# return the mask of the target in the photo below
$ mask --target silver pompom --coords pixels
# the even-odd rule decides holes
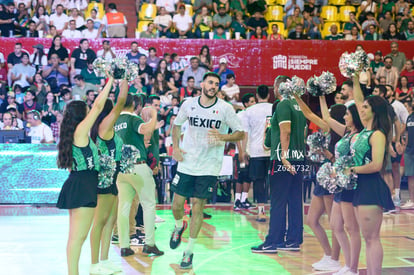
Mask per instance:
[[[318,96],[327,95],[335,91],[336,91],[337,85],[336,79],[335,77],[331,72],[327,71],[328,72],[324,72],[319,76],[314,76],[309,78],[307,82],[307,86],[306,88],[309,94],[313,96]]]
[[[306,89],[304,81],[301,77],[293,76],[292,80],[289,80],[289,79],[285,82],[281,83],[279,86],[279,92],[282,97],[283,98],[292,99],[294,94],[300,97],[301,96],[305,93]]]
[[[342,75],[348,78],[350,78],[356,73],[358,73],[362,71],[367,71],[369,68],[369,60],[368,56],[365,51],[361,50],[358,50],[357,52],[351,53],[346,52],[341,55],[339,63],[339,68]]]
[[[308,157],[312,162],[315,162],[320,163],[326,160],[326,158],[324,152],[325,149],[328,149],[330,142],[331,137],[329,133],[325,134],[324,134],[320,132],[316,132],[311,134],[307,137],[307,145],[309,146]]]
[[[100,160],[100,168],[98,176],[98,188],[106,188],[112,185],[113,183],[113,178],[116,168],[116,163],[114,159],[111,156],[103,154],[99,154]]]
[[[131,145],[124,144],[122,147],[122,155],[120,163],[120,169],[121,173],[129,174],[133,173],[134,164],[136,163],[137,159],[141,158],[140,157],[140,152],[135,146]]]
[[[93,63],[93,67],[96,74],[101,76],[105,76],[107,71],[115,79],[126,79],[129,81],[131,81],[138,77],[138,67],[136,63],[131,62],[125,57],[118,57],[109,61],[102,58],[97,58]]]

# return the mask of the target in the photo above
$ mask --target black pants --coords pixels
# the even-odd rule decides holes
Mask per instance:
[[[269,161],[269,157],[256,157],[250,159],[249,168],[249,176],[253,183],[253,190],[254,198],[257,203],[267,203],[268,197],[268,187],[267,183],[268,175]]]

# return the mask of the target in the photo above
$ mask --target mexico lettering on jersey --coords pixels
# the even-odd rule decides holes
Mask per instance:
[[[188,125],[185,130],[183,140],[180,146],[186,154],[183,154],[183,161],[178,163],[178,171],[185,174],[197,176],[209,175],[212,176],[218,176],[220,172],[224,153],[225,142],[214,140],[208,136],[209,130],[216,128],[222,134],[227,134],[230,128],[233,132],[242,131],[241,123],[234,110],[231,104],[227,103],[221,99],[217,99],[215,103],[207,108],[200,105],[200,97],[196,97],[185,100],[173,124],[181,126],[188,120]]]

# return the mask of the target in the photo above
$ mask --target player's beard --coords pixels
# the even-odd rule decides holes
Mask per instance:
[[[214,91],[214,95],[210,95],[205,88],[202,88],[202,92],[207,98],[211,99],[215,98],[218,92],[218,89],[217,91],[213,88],[214,89],[210,89],[210,91]]]

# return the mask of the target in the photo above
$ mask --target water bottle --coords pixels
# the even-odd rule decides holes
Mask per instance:
[[[9,37],[13,37],[13,30],[10,30],[9,33]]]

